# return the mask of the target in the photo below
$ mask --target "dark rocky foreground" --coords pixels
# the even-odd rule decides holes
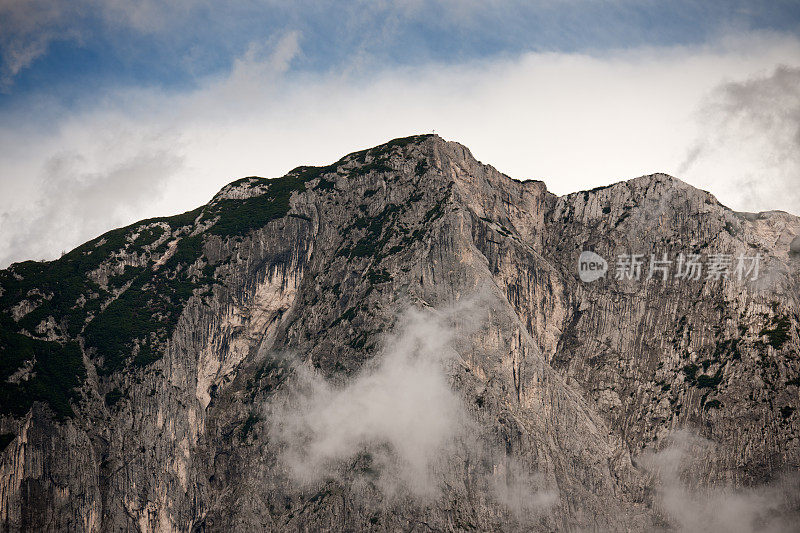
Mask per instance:
[[[475,160],[464,146],[433,136],[416,136],[349,155],[327,167],[299,167],[280,179],[244,178],[224,187],[208,205],[178,216],[147,220],[102,235],[53,262],[21,262],[0,273],[0,531],[308,531],[331,530],[792,531],[800,521],[800,395],[800,257],[789,245],[800,233],[800,218],[781,212],[735,213],[710,195],[662,173],[557,198],[538,181],[518,182]],[[699,254],[705,263],[699,279],[647,279],[651,254],[665,254],[676,270],[678,254]],[[577,261],[582,250],[592,250],[609,261],[607,276],[587,284],[578,279]],[[617,256],[643,254],[642,278],[615,280]],[[733,257],[729,279],[706,276],[714,253]],[[738,277],[737,256],[760,256],[759,274]]]

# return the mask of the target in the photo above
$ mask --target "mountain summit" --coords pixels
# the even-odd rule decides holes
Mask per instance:
[[[800,218],[779,212],[744,214],[730,211],[709,194],[662,173],[559,197],[537,181],[516,181],[475,160],[466,147],[421,134],[348,155],[326,167],[298,167],[279,179],[242,178],[224,187],[207,205],[181,215],[146,220],[107,233],[50,262],[22,262],[0,272],[0,530],[138,531],[371,530],[448,531],[701,530],[787,530],[800,519],[797,469],[800,465],[800,255],[790,245],[800,234]],[[580,270],[601,268],[607,270],[588,283]]]

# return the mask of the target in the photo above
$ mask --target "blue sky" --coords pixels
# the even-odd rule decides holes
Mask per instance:
[[[245,175],[278,176],[300,164],[326,164],[346,153],[402,136],[431,130],[468,146],[475,156],[513,177],[542,179],[558,195],[662,170],[710,191],[732,208],[751,211],[781,209],[798,214],[800,189],[800,1],[744,2],[546,0],[534,1],[279,2],[187,0],[0,0],[0,267],[25,258],[51,258],[107,230],[148,217],[181,212],[206,202],[223,184]]]
[[[76,0],[70,9],[51,0],[5,0],[0,6],[2,35],[4,92],[0,93],[0,106],[18,105],[20,98],[33,94],[71,105],[77,99],[94,97],[113,87],[135,85],[180,90],[196,86],[203,78],[227,72],[252,43],[267,43],[288,29],[302,33],[302,52],[291,65],[293,70],[314,72],[347,69],[370,69],[435,62],[456,62],[536,51],[600,54],[607,50],[652,46],[695,45],[709,41],[724,31],[766,30],[796,33],[800,30],[800,2],[688,1],[664,2],[602,1],[478,2],[474,1],[342,2],[299,2],[295,3],[238,1],[219,3],[185,0],[167,3]]]

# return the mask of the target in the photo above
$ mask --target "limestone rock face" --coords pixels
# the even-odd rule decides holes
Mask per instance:
[[[299,167],[281,179],[243,178],[223,188],[208,205],[182,215],[148,220],[103,235],[51,263],[19,262],[0,274],[0,531],[506,530],[555,531],[733,530],[786,529],[799,519],[797,470],[800,465],[800,257],[797,253],[800,218],[781,212],[747,214],[730,211],[709,194],[661,173],[558,198],[537,181],[518,182],[475,160],[466,147],[431,135],[404,138],[348,156],[327,167]],[[587,249],[607,260],[609,272],[591,284],[580,281],[578,257]],[[733,520],[718,513],[726,494],[748,504]],[[692,257],[702,270],[687,271]]]

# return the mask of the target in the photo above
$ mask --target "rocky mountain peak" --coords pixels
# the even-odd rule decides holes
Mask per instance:
[[[476,160],[464,145],[420,134],[347,155],[328,166],[301,166],[278,178],[245,177],[224,186],[207,205],[180,215],[150,219],[105,233],[52,262],[22,262],[0,272],[0,524],[8,530],[456,530],[650,530],[676,528],[685,523],[719,526],[710,510],[728,493],[748,503],[746,520],[779,530],[797,522],[797,480],[790,474],[800,466],[800,328],[800,257],[790,249],[800,234],[800,219],[782,212],[750,216],[728,210],[709,194],[662,173],[558,197],[541,182],[515,180]],[[606,260],[607,273],[591,281],[582,281],[578,259],[587,250]],[[734,260],[759,256],[760,271],[740,276]],[[702,269],[689,275],[679,270],[679,256],[696,256]],[[618,271],[633,254],[642,260],[638,271]],[[678,510],[670,504],[676,495],[698,505]]]

